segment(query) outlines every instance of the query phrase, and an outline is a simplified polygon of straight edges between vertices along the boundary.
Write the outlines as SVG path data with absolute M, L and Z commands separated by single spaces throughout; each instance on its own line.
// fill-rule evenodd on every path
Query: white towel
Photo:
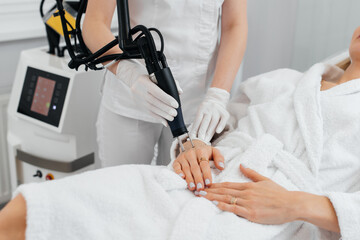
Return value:
M 303 226 L 301 222 L 278 225 L 263 225 L 250 222 L 231 213 L 221 211 L 209 201 L 203 198 L 195 197 L 187 188 L 186 182 L 172 171 L 165 167 L 127 165 L 94 171 L 56 181 L 43 184 L 30 184 L 19 187 L 17 192 L 23 194 L 28 205 L 27 228 L 26 235 L 27 239 L 138 239 L 233 239 L 237 236 L 242 236 L 247 239 L 274 239 L 288 228 L 294 228 L 294 224 L 299 228 Z M 237 152 L 233 159 L 229 159 L 226 170 L 220 173 L 214 170 L 214 181 L 231 181 L 240 182 L 249 181 L 239 172 L 238 164 L 242 162 L 281 183 L 284 187 L 294 190 L 299 189 L 290 179 L 276 168 L 274 159 L 288 156 L 282 152 L 282 144 L 270 135 L 265 135 L 258 140 L 252 139 L 246 134 L 233 135 L 234 140 L 246 143 L 229 151 Z

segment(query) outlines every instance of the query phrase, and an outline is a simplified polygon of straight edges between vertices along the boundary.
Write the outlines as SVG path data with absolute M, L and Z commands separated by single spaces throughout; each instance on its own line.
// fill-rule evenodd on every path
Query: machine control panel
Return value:
M 26 73 L 21 95 L 17 112 L 54 126 L 58 128 L 69 84 L 69 78 L 34 68 L 28 66 Z

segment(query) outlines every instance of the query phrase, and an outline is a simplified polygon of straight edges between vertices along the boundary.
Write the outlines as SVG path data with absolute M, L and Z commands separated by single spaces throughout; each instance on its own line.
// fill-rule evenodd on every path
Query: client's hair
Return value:
M 350 66 L 351 62 L 350 58 L 349 58 L 342 60 L 342 61 L 335 65 L 337 66 L 345 71 L 349 66 Z

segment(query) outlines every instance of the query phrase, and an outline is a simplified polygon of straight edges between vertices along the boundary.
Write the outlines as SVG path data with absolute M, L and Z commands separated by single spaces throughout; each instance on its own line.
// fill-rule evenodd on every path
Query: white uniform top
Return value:
M 158 28 L 161 32 L 164 38 L 165 46 L 164 52 L 169 66 L 172 71 L 174 78 L 179 81 L 180 85 L 184 92 L 180 97 L 185 121 L 187 124 L 192 122 L 195 117 L 197 109 L 203 98 L 211 82 L 215 67 L 218 45 L 220 10 L 224 0 L 129 0 L 129 6 L 131 27 L 138 25 L 144 25 L 149 28 L 154 27 Z M 141 120 L 152 122 L 157 122 L 149 113 L 145 107 L 138 105 L 134 100 L 134 96 L 128 86 L 114 76 L 111 72 L 107 71 L 105 78 L 105 83 L 103 91 L 103 104 L 112 111 L 120 115 Z M 160 47 L 159 38 L 153 33 L 158 50 Z

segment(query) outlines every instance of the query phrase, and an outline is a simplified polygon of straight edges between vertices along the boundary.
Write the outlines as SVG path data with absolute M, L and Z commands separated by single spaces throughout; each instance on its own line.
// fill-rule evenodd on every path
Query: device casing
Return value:
M 68 68 L 69 59 L 58 57 L 47 53 L 47 48 L 37 48 L 24 51 L 21 54 L 10 98 L 8 109 L 8 131 L 7 138 L 12 191 L 20 184 L 37 181 L 44 181 L 47 174 L 52 174 L 55 179 L 90 169 L 94 169 L 98 162 L 95 124 L 101 98 L 100 90 L 104 71 L 93 71 L 87 72 L 83 70 L 76 71 Z M 28 116 L 18 109 L 22 99 L 31 98 L 33 89 L 24 89 L 26 75 L 30 69 L 39 70 L 39 75 L 49 73 L 49 75 L 43 77 L 51 79 L 52 76 L 60 76 L 68 80 L 67 89 L 58 89 L 56 84 L 52 98 L 50 108 L 60 106 L 54 104 L 55 98 L 65 94 L 61 101 L 60 97 L 57 102 L 64 101 L 57 124 L 44 122 L 44 117 L 32 113 Z M 43 178 L 33 177 L 39 169 L 43 173 Z

